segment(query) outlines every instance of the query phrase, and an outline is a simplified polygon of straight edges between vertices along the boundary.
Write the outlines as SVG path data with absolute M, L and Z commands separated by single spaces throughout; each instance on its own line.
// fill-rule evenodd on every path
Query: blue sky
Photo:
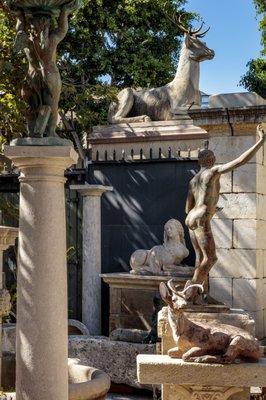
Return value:
M 201 75 L 200 88 L 205 92 L 211 94 L 245 91 L 243 87 L 238 86 L 240 78 L 246 71 L 246 63 L 252 58 L 256 58 L 259 54 L 261 49 L 260 42 L 260 34 L 258 28 L 258 23 L 254 6 L 252 0 L 188 0 L 187 5 L 184 7 L 188 10 L 197 12 L 201 15 L 207 26 L 212 26 L 205 38 L 207 45 L 215 51 L 216 55 L 214 60 L 210 61 L 206 61 L 201 64 Z

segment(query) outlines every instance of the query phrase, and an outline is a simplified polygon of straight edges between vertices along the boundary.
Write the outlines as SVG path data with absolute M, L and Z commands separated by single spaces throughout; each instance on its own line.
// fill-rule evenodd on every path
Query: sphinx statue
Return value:
M 167 275 L 171 276 L 193 274 L 194 268 L 182 265 L 182 261 L 190 254 L 186 246 L 184 238 L 184 230 L 182 225 L 177 219 L 171 219 L 164 225 L 164 242 L 162 245 L 158 245 L 149 250 L 138 250 L 133 253 L 130 259 L 131 273 L 141 275 Z
M 179 19 L 176 13 L 171 21 L 178 25 L 179 29 L 183 32 L 185 36 L 175 77 L 171 82 L 161 87 L 136 90 L 132 88 L 126 88 L 119 92 L 117 96 L 117 102 L 114 102 L 110 105 L 108 117 L 108 122 L 112 124 L 141 122 L 170 120 L 175 119 L 175 114 L 187 114 L 188 108 L 201 108 L 201 96 L 199 88 L 200 62 L 213 59 L 215 54 L 213 50 L 209 49 L 200 39 L 206 34 L 209 29 L 204 32 L 201 31 L 203 24 L 198 30 L 187 29 L 181 24 L 180 15 Z

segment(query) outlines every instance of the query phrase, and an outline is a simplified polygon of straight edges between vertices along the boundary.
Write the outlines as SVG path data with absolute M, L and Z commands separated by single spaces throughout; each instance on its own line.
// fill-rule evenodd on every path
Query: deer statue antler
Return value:
M 167 286 L 173 293 L 178 294 L 177 288 L 174 283 L 173 279 L 172 279 L 167 282 Z
M 188 286 L 181 292 L 183 296 L 186 292 L 186 291 L 190 289 L 191 288 L 196 287 L 200 288 L 202 293 L 204 293 L 204 289 L 203 284 L 192 284 Z
M 201 38 L 205 36 L 206 34 L 210 29 L 210 27 L 206 30 L 203 32 L 201 32 L 202 29 L 204 25 L 204 22 L 202 22 L 200 27 L 198 29 L 194 30 L 191 28 L 185 28 L 181 20 L 182 18 L 182 13 L 180 12 L 174 12 L 172 18 L 169 14 L 166 9 L 167 5 L 167 3 L 165 3 L 165 14 L 168 19 L 174 24 L 178 26 L 178 27 L 182 32 L 190 35 L 193 36 Z

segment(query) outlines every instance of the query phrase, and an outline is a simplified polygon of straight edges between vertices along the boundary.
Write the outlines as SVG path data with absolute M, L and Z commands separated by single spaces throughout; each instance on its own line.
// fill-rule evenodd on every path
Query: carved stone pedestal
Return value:
M 257 363 L 245 363 L 228 365 L 188 363 L 178 359 L 171 359 L 170 357 L 162 355 L 139 355 L 137 358 L 138 374 L 138 379 L 141 384 L 161 384 L 163 387 L 163 400 L 228 400 L 240 400 L 249 399 L 250 387 L 263 387 L 266 382 L 266 360 L 262 359 Z
M 152 276 L 136 275 L 128 273 L 111 273 L 109 274 L 100 274 L 104 282 L 108 284 L 110 289 L 109 332 L 119 328 L 130 329 L 134 328 L 135 329 L 150 330 L 151 328 L 153 309 L 153 298 L 159 291 L 159 286 L 162 281 L 166 282 L 172 277 L 166 276 Z M 181 276 L 173 278 L 176 285 L 181 285 L 182 288 L 190 277 L 191 276 Z
M 248 400 L 250 396 L 247 392 L 248 391 L 241 388 L 234 387 L 208 386 L 190 386 L 164 385 L 163 390 L 163 399 L 174 400 L 225 400 L 229 399 L 233 400 L 232 395 L 238 395 L 237 400 Z M 237 398 L 234 396 L 235 400 Z

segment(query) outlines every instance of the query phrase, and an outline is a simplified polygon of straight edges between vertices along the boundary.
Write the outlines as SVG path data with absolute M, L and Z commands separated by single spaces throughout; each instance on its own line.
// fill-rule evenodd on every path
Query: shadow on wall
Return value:
M 163 242 L 163 226 L 171 218 L 177 218 L 184 226 L 185 214 L 185 205 L 189 182 L 197 171 L 197 161 L 170 161 L 166 162 L 124 163 L 94 163 L 91 167 L 91 183 L 113 186 L 114 191 L 104 195 L 102 201 L 102 273 L 121 272 L 126 272 L 130 270 L 129 261 L 131 254 L 138 249 L 148 249 Z M 107 287 L 103 286 L 103 327 L 108 319 L 109 299 Z M 191 255 L 184 261 L 190 265 L 194 265 L 194 253 L 187 229 L 185 229 L 185 237 Z

